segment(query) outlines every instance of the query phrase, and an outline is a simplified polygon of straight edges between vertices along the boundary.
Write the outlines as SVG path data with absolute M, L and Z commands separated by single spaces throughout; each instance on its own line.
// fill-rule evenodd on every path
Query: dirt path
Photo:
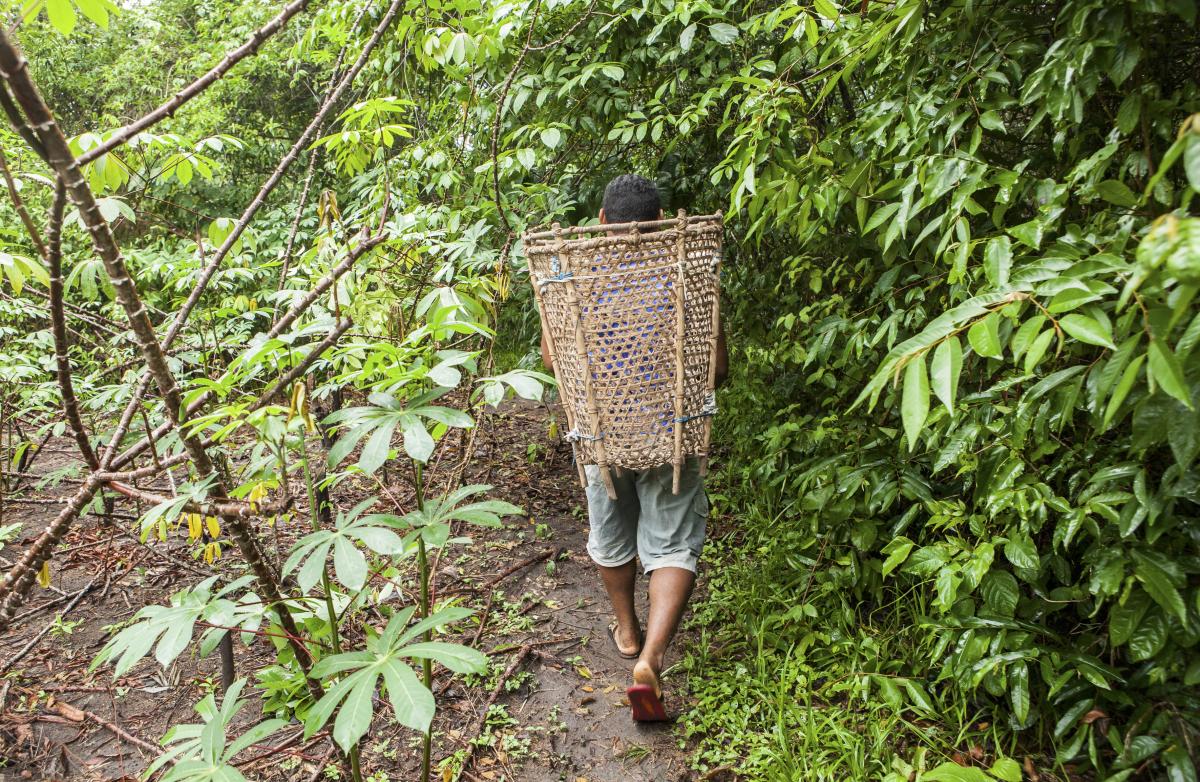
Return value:
M 543 537 L 542 548 L 563 550 L 550 576 L 543 564 L 526 570 L 523 577 L 504 582 L 505 602 L 512 606 L 537 601 L 528 616 L 537 624 L 518 639 L 573 637 L 579 642 L 548 658 L 533 658 L 527 669 L 532 676 L 521 689 L 498 700 L 522 730 L 510 727 L 510 733 L 530 739 L 529 751 L 518 773 L 505 778 L 535 782 L 624 780 L 628 779 L 685 780 L 692 777 L 671 725 L 642 726 L 632 722 L 624 695 L 633 662 L 619 658 L 605 630 L 612 615 L 586 550 L 586 518 L 582 492 L 566 446 L 526 452 L 529 440 L 516 437 L 506 443 L 501 435 L 490 447 L 496 451 L 487 460 L 499 466 L 490 481 L 530 513 L 525 543 L 516 538 L 521 532 L 508 531 L 502 540 L 488 542 L 494 546 L 510 545 L 513 560 L 530 547 L 529 538 Z M 496 428 L 499 436 L 507 430 L 545 444 L 546 416 L 539 408 L 523 407 L 508 412 Z M 645 616 L 645 578 L 639 580 L 639 614 Z M 672 692 L 667 708 L 678 711 L 682 701 Z M 665 682 L 670 692 L 683 685 L 669 677 Z M 476 769 L 485 769 L 485 754 Z
M 548 411 L 539 405 L 517 404 L 485 417 L 464 480 L 495 485 L 493 495 L 523 506 L 529 515 L 498 530 L 464 530 L 474 545 L 448 548 L 438 565 L 435 597 L 471 605 L 486 622 L 467 626 L 461 639 L 492 653 L 492 673 L 485 678 L 439 680 L 434 756 L 455 771 L 467 761 L 459 779 L 504 782 L 614 782 L 633 778 L 670 781 L 695 779 L 672 725 L 641 727 L 632 722 L 624 695 L 631 663 L 618 657 L 607 636 L 608 604 L 586 553 L 586 512 L 568 447 L 547 438 Z M 167 672 L 145 660 L 117 683 L 105 669 L 89 674 L 86 667 L 107 638 L 108 626 L 129 618 L 142 605 L 159 601 L 211 571 L 175 540 L 143 547 L 129 535 L 134 516 L 125 508 L 125 516 L 107 528 L 90 519 L 70 533 L 52 564 L 54 590 L 37 590 L 26 609 L 33 612 L 0 637 L 0 666 L 10 660 L 38 634 L 47 631 L 0 684 L 0 775 L 28 773 L 27 779 L 133 780 L 152 755 L 149 749 L 171 724 L 195 720 L 191 707 L 218 682 L 216 659 L 183 655 Z M 326 737 L 284 746 L 285 732 L 245 754 L 243 772 L 251 779 L 308 780 L 334 771 Z M 412 733 L 391 722 L 386 709 L 380 709 L 364 754 L 364 769 L 392 782 L 416 780 L 417 748 Z M 32 539 L 54 510 L 43 504 L 9 505 L 6 522 L 24 521 L 23 539 Z M 239 675 L 252 676 L 271 661 L 262 643 L 238 649 Z M 683 682 L 667 677 L 669 712 L 681 709 Z M 54 621 L 71 596 L 89 584 L 91 588 L 61 621 Z M 338 503 L 348 507 L 360 498 L 353 489 L 339 489 Z M 303 531 L 294 525 L 279 532 L 282 547 Z M 41 469 L 63 469 L 70 459 L 46 459 Z M 19 540 L 0 555 L 12 559 L 21 549 Z M 218 565 L 226 571 L 238 564 L 229 558 Z M 640 583 L 643 616 L 645 582 Z

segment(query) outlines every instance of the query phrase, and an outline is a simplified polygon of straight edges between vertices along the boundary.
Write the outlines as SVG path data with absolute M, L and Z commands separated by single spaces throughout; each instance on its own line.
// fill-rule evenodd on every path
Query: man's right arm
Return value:
M 540 350 L 543 363 L 548 371 L 553 373 L 554 369 L 553 364 L 553 359 L 550 350 L 549 343 L 544 326 L 541 330 L 541 337 Z

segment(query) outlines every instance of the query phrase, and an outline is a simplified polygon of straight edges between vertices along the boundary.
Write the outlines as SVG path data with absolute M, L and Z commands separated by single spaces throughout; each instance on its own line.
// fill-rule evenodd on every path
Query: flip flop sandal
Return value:
M 630 704 L 633 719 L 638 722 L 658 722 L 669 721 L 661 696 L 661 690 L 653 673 L 642 677 L 649 681 L 637 681 L 637 671 L 635 668 L 635 683 L 627 689 L 627 697 Z
M 619 656 L 625 659 L 636 659 L 640 656 L 641 646 L 639 642 L 638 647 L 633 653 L 623 651 L 616 637 L 616 630 L 619 624 L 614 619 L 608 626 L 608 631 L 611 641 Z

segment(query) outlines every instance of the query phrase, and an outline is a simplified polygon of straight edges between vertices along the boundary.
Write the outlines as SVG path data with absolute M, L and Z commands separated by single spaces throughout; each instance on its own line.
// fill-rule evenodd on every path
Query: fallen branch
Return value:
M 126 731 L 117 725 L 100 717 L 92 712 L 78 708 L 64 701 L 56 700 L 51 708 L 61 716 L 73 722 L 81 722 L 89 720 L 104 728 L 119 738 L 158 757 L 162 749 Z
M 527 658 L 533 653 L 533 644 L 525 644 L 518 649 L 516 654 L 508 666 L 498 679 L 488 698 L 483 705 L 472 732 L 477 738 L 481 736 L 486 724 L 487 714 L 502 693 L 507 682 L 516 672 Z M 463 761 L 458 773 L 455 777 L 456 782 L 464 773 L 468 773 L 470 768 L 474 761 L 477 747 L 483 742 L 474 739 L 468 743 L 467 754 Z
M 54 626 L 54 622 L 50 622 L 36 635 L 27 642 L 22 648 L 0 667 L 0 677 L 10 670 L 34 648 L 50 631 Z M 98 579 L 94 578 L 74 595 L 70 601 L 60 613 L 59 617 L 65 617 L 95 585 Z
M 463 586 L 448 590 L 445 590 L 445 594 L 455 594 L 465 592 L 477 592 L 491 589 L 504 579 L 525 568 L 542 561 L 559 557 L 562 551 L 560 546 L 530 557 L 516 564 L 509 567 L 483 584 L 475 586 Z

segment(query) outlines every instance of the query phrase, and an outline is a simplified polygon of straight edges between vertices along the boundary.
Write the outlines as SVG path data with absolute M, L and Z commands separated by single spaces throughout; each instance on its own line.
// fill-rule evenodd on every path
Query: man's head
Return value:
M 620 224 L 630 222 L 656 220 L 662 218 L 662 205 L 658 189 L 654 182 L 644 177 L 633 174 L 623 174 L 613 179 L 606 185 L 600 217 L 602 223 Z

